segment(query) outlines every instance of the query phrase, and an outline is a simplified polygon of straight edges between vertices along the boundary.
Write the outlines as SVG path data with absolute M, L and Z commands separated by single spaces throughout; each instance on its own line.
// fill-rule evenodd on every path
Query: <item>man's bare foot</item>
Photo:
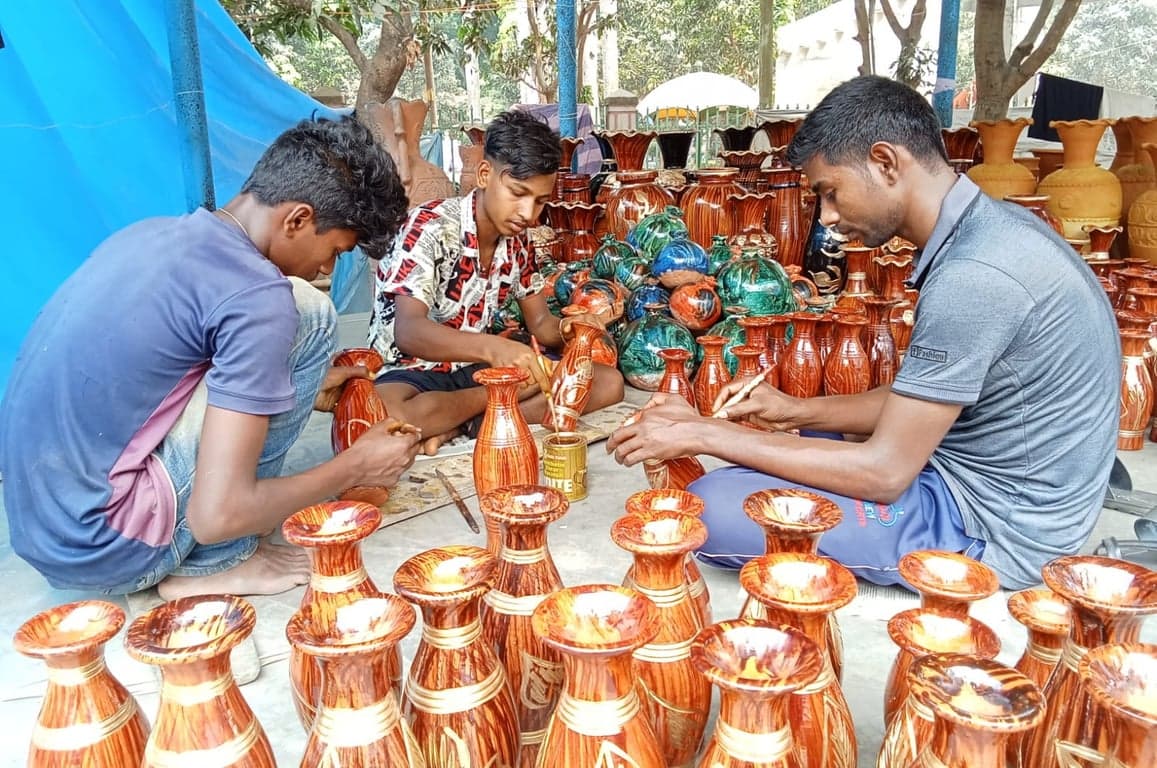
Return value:
M 435 436 L 424 440 L 422 444 L 422 453 L 428 456 L 433 456 L 437 454 L 441 445 L 449 441 L 462 434 L 461 429 L 456 428 Z
M 208 594 L 267 595 L 277 594 L 307 583 L 310 577 L 310 564 L 308 554 L 299 547 L 274 545 L 262 540 L 251 557 L 229 570 L 203 577 L 169 576 L 156 585 L 160 597 L 166 601 L 183 597 Z

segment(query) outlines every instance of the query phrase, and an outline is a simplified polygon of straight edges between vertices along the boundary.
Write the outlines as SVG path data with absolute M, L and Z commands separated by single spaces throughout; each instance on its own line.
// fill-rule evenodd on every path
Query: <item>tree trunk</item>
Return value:
M 515 38 L 517 43 L 520 47 L 531 35 L 530 7 L 534 4 L 535 0 L 516 0 L 513 12 L 515 21 Z M 533 77 L 529 67 L 518 79 L 519 96 L 520 102 L 525 104 L 538 103 L 538 94 L 532 83 Z
M 602 31 L 602 52 L 603 85 L 607 93 L 620 89 L 619 76 L 619 51 L 616 21 Z M 618 0 L 599 0 L 600 17 L 610 18 L 617 14 L 618 6 Z
M 481 102 L 481 79 L 478 52 L 472 48 L 466 50 L 466 60 L 464 68 L 464 77 L 466 86 L 468 105 L 470 114 L 468 123 L 479 124 L 483 122 Z
M 423 59 L 425 86 L 423 99 L 429 104 L 432 124 L 435 126 L 440 126 L 440 119 L 437 98 L 436 82 L 435 81 L 432 54 L 431 49 L 427 48 L 423 50 Z
M 881 0 L 881 6 L 886 20 L 899 41 L 901 46 L 896 69 L 896 79 L 913 88 L 919 89 L 923 85 L 921 72 L 915 61 L 922 35 L 922 28 L 926 15 L 926 0 L 916 0 L 907 27 L 901 24 L 891 5 L 892 0 Z
M 419 51 L 413 36 L 412 21 L 408 13 L 389 13 L 383 18 L 378 48 L 361 68 L 361 79 L 354 109 L 360 113 L 366 105 L 376 102 L 384 103 L 392 96 L 405 70 L 416 61 Z
M 775 90 L 775 68 L 777 55 L 775 33 L 775 0 L 760 0 L 760 18 L 759 27 L 760 37 L 758 87 L 760 108 L 769 109 L 774 106 Z
M 855 40 L 860 44 L 862 62 L 858 70 L 860 75 L 869 75 L 874 74 L 874 65 L 872 51 L 872 35 L 871 12 L 868 7 L 868 0 L 854 0 L 854 7 L 856 19 L 857 34 Z

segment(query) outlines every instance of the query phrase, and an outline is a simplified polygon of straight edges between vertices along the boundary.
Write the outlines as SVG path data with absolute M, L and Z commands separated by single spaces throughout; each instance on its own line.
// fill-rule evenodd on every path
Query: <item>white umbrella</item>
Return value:
M 641 99 L 637 107 L 638 112 L 645 115 L 663 108 L 682 107 L 697 111 L 708 107 L 731 106 L 754 108 L 758 105 L 758 94 L 756 90 L 739 80 L 722 74 L 707 72 L 694 72 L 672 79 L 661 84 Z

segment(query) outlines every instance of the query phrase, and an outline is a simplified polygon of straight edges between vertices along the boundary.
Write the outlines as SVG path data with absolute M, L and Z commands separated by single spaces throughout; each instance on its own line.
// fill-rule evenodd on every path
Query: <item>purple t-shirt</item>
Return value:
M 290 283 L 238 228 L 201 208 L 185 217 L 148 219 L 112 235 L 63 283 L 39 314 L 18 355 L 0 411 L 0 469 L 13 549 L 56 586 L 101 588 L 130 581 L 156 565 L 171 541 L 177 509 L 174 486 L 154 453 L 204 378 L 210 405 L 256 415 L 271 415 L 289 410 L 295 399 L 287 362 L 299 320 Z

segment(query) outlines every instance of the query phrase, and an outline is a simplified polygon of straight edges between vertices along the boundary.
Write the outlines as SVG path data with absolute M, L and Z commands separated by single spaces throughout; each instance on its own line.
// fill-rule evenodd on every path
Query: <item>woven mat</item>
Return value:
M 436 468 L 445 474 L 463 499 L 477 495 L 473 479 L 473 455 L 475 440 L 454 447 L 445 457 L 439 456 L 416 462 L 391 491 L 390 499 L 382 508 L 384 528 L 452 503 L 452 498 L 434 473 Z M 625 401 L 582 416 L 576 430 L 592 444 L 605 440 L 623 421 L 637 410 L 639 406 Z M 541 439 L 551 431 L 539 425 L 534 425 L 530 429 L 541 449 Z

